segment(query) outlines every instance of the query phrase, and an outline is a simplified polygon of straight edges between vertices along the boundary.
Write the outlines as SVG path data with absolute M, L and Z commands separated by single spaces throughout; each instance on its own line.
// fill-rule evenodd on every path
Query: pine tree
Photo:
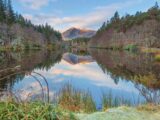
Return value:
M 10 24 L 14 23 L 15 21 L 15 14 L 12 7 L 12 3 L 11 0 L 8 0 L 7 3 L 7 14 L 8 12 L 7 17 L 7 23 Z
M 156 2 L 154 8 L 158 10 L 159 8 L 158 2 Z
M 115 22 L 118 22 L 120 19 L 118 11 L 116 11 L 114 15 L 114 18 Z
M 105 30 L 106 26 L 106 23 L 104 22 L 101 27 L 100 30 L 101 31 Z
M 157 2 L 156 2 L 154 6 L 148 10 L 149 14 L 150 14 L 151 18 L 153 18 L 159 14 L 159 6 Z
M 0 22 L 4 22 L 5 20 L 5 10 L 4 1 L 2 0 L 0 0 Z

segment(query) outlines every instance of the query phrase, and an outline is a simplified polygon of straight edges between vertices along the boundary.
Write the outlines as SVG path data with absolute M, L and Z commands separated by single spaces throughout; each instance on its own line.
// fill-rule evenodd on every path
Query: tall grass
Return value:
M 131 106 L 132 105 L 131 101 L 128 101 L 130 100 L 123 98 L 125 97 L 114 97 L 112 93 L 113 92 L 105 93 L 103 91 L 101 100 L 102 102 L 102 110 L 105 110 L 109 108 L 121 106 L 125 105 L 126 106 Z
M 95 112 L 96 110 L 96 105 L 94 101 L 90 92 L 88 90 L 87 92 L 85 91 L 78 90 L 73 87 L 70 83 L 66 84 L 65 84 L 60 91 L 59 94 L 58 104 L 63 108 L 67 110 L 73 111 L 76 112 L 88 112 L 86 113 Z
M 1 102 L 0 105 L 0 120 L 76 120 L 76 119 L 73 114 L 65 112 L 60 108 L 59 108 L 56 106 L 49 104 L 45 104 L 38 102 L 22 103 L 18 103 L 11 101 L 7 101 L 9 102 Z
M 82 112 L 89 113 L 97 111 L 96 106 L 96 104 L 93 98 L 93 97 L 89 91 L 86 91 L 78 90 L 75 88 L 69 83 L 66 83 L 59 92 L 59 96 L 58 103 L 63 109 L 75 112 Z M 102 110 L 105 110 L 113 107 L 126 106 L 131 106 L 134 104 L 130 100 L 123 97 L 117 96 L 113 96 L 112 92 L 111 91 L 108 93 L 102 92 L 101 103 L 102 101 Z

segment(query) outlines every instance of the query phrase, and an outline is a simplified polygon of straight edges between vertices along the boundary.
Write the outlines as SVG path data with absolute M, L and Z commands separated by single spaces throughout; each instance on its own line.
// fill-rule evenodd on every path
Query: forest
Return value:
M 31 21 L 26 19 L 20 14 L 16 13 L 13 9 L 11 0 L 0 0 L 0 45 L 2 50 L 2 46 L 6 48 L 23 49 L 34 48 L 38 48 L 45 45 L 58 43 L 58 42 L 62 41 L 62 37 L 60 32 L 55 30 L 49 25 L 46 22 L 46 25 L 34 25 Z
M 159 36 L 160 28 L 160 23 L 159 25 L 160 17 L 160 9 L 157 2 L 156 2 L 154 6 L 149 9 L 145 12 L 138 12 L 134 15 L 131 15 L 127 14 L 124 16 L 120 17 L 118 11 L 116 11 L 113 17 L 102 25 L 95 36 L 92 39 L 90 43 L 90 46 L 93 47 L 112 48 L 125 48 L 128 46 L 133 46 L 144 47 L 151 48 L 149 47 L 155 48 L 159 48 L 160 46 L 159 42 L 160 34 Z

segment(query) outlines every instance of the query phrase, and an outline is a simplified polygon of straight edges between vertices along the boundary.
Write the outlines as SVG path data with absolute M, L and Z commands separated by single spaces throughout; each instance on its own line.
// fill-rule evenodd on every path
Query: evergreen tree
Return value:
M 101 27 L 100 30 L 101 31 L 105 30 L 106 26 L 106 23 L 104 22 Z
M 158 2 L 156 2 L 154 8 L 158 10 L 159 8 Z
M 150 14 L 151 18 L 153 18 L 159 14 L 159 6 L 157 2 L 156 2 L 154 6 L 148 10 L 149 14 Z
M 61 33 L 57 31 L 54 30 L 51 26 L 47 24 L 45 25 L 41 25 L 37 26 L 32 24 L 30 20 L 25 19 L 21 14 L 16 13 L 15 14 L 13 9 L 12 6 L 12 1 L 10 0 L 0 0 L 0 23 L 4 23 L 10 25 L 15 24 L 13 23 L 17 23 L 23 27 L 27 27 L 32 28 L 36 31 L 42 33 L 47 40 L 46 43 L 52 43 L 58 40 L 61 40 L 62 38 Z M 8 37 L 7 40 L 10 37 L 11 40 L 12 38 L 9 32 L 10 28 L 10 27 L 7 26 L 6 32 Z
M 5 20 L 5 10 L 4 1 L 2 0 L 0 0 L 0 22 L 4 22 Z
M 114 15 L 111 19 L 112 24 L 113 23 L 115 23 L 119 22 L 120 19 L 118 11 L 116 11 Z
M 12 3 L 11 0 L 8 0 L 7 3 L 7 14 L 8 12 L 7 16 L 7 20 L 8 24 L 11 24 L 15 22 L 15 14 L 12 7 Z

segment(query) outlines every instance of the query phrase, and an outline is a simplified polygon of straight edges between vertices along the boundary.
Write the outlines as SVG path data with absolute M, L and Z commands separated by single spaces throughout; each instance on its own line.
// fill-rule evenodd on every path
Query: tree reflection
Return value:
M 146 99 L 147 103 L 158 104 L 160 104 L 160 89 L 156 90 L 148 88 L 145 87 L 145 86 L 138 84 L 135 85 L 135 86 L 143 97 Z
M 2 71 L 7 68 L 14 68 L 17 66 L 21 67 L 20 68 L 18 71 L 14 70 L 15 71 L 9 71 L 1 72 L 0 75 L 0 80 L 1 78 L 0 85 L 0 89 L 6 90 L 11 89 L 14 85 L 16 83 L 24 79 L 24 76 L 28 74 L 29 71 L 31 73 L 35 69 L 39 69 L 48 70 L 58 62 L 60 62 L 62 55 L 63 51 L 59 50 L 60 51 L 54 51 L 42 50 L 40 51 L 29 51 L 15 52 L 17 53 L 11 52 L 2 52 L 0 55 L 0 71 Z M 27 72 L 16 74 L 12 76 L 10 76 L 8 75 L 13 74 L 19 71 L 27 71 Z M 3 79 L 5 76 L 8 76 L 7 78 Z
M 154 56 L 151 54 L 137 53 L 133 53 L 122 51 L 101 50 L 99 50 L 91 49 L 90 52 L 92 56 L 97 62 L 104 72 L 105 73 L 111 76 L 112 79 L 114 80 L 115 84 L 118 84 L 120 80 L 123 80 L 127 82 L 130 81 L 135 84 L 135 86 L 143 97 L 145 98 L 147 102 L 151 103 L 160 104 L 160 72 L 159 74 L 160 68 L 160 64 L 157 64 L 154 59 Z

